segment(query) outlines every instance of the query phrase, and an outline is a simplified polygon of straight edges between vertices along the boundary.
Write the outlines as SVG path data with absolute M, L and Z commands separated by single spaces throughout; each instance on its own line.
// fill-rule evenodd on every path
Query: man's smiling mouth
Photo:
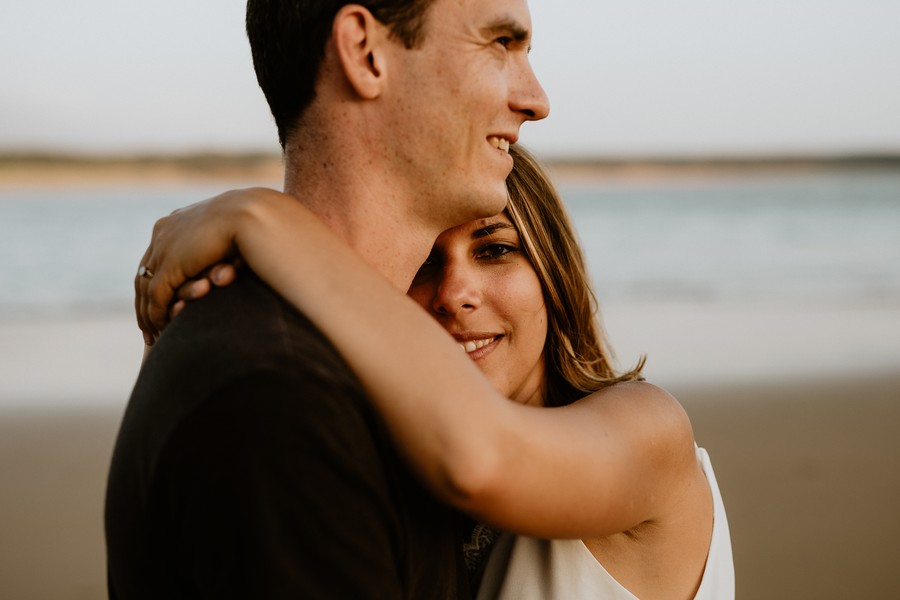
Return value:
M 493 146 L 502 151 L 507 153 L 509 152 L 510 142 L 509 140 L 499 137 L 495 136 L 491 136 L 487 139 Z

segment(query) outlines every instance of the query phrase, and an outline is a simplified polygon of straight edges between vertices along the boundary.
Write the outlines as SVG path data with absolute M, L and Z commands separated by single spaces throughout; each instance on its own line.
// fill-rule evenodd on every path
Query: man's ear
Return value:
M 332 35 L 338 58 L 348 83 L 361 98 L 374 99 L 380 95 L 384 81 L 384 56 L 382 44 L 389 43 L 387 27 L 379 22 L 368 9 L 359 5 L 347 4 L 340 9 L 334 19 Z

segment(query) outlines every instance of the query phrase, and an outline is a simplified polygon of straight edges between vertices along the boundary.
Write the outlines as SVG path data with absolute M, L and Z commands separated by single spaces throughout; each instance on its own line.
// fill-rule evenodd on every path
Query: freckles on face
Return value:
M 544 350 L 548 332 L 546 305 L 537 276 L 530 264 L 527 269 L 523 269 L 514 277 L 506 279 L 510 286 L 504 298 L 498 298 L 497 312 L 510 326 L 508 337 L 508 353 L 493 364 L 488 362 L 485 366 L 485 372 L 494 385 L 507 396 L 519 402 L 530 404 L 543 404 L 543 395 L 545 375 Z

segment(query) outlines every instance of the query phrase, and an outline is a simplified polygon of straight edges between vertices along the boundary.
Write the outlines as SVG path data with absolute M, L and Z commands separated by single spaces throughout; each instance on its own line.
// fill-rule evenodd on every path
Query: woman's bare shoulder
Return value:
M 577 402 L 605 408 L 609 410 L 626 410 L 631 413 L 636 413 L 643 417 L 657 416 L 664 419 L 673 419 L 672 425 L 676 425 L 675 421 L 688 420 L 687 414 L 679 401 L 668 391 L 654 384 L 644 381 L 631 381 L 618 383 L 593 392 Z
M 672 467 L 689 459 L 693 460 L 695 450 L 693 429 L 687 413 L 681 403 L 665 389 L 646 381 L 621 382 L 597 391 L 579 401 L 600 420 L 611 420 L 610 427 L 619 433 L 621 441 L 635 448 L 642 448 L 656 455 L 654 462 Z

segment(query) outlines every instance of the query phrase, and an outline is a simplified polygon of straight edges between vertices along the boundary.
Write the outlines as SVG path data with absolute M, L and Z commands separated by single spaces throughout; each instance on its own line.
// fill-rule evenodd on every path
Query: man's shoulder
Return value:
M 234 283 L 224 288 L 214 288 L 206 298 L 188 304 L 182 312 L 170 325 L 165 333 L 173 337 L 186 337 L 215 340 L 217 344 L 229 338 L 245 340 L 259 340 L 262 345 L 278 348 L 282 337 L 290 335 L 306 339 L 310 344 L 328 343 L 325 337 L 320 334 L 316 326 L 251 271 L 244 269 Z
M 370 421 L 370 408 L 358 380 L 334 348 L 314 325 L 250 272 L 242 272 L 239 281 L 225 288 L 215 290 L 209 297 L 190 305 L 170 324 L 149 354 L 140 372 L 129 402 L 124 422 L 162 439 L 188 416 L 234 389 L 259 390 L 245 395 L 245 410 L 250 411 L 263 410 L 262 397 L 284 403 L 300 420 L 323 405 L 337 405 Z
M 171 323 L 151 353 L 170 356 L 184 366 L 209 362 L 217 364 L 219 369 L 225 368 L 229 365 L 249 367 L 286 368 L 297 374 L 325 375 L 329 373 L 344 375 L 350 370 L 332 345 L 314 324 L 250 271 L 244 269 L 236 282 L 228 287 L 214 289 L 208 297 L 188 305 L 180 315 Z
M 205 555 L 215 550 L 232 557 L 247 549 L 267 567 L 303 565 L 301 580 L 324 576 L 328 588 L 355 587 L 373 589 L 375 579 L 408 588 L 408 597 L 451 597 L 466 584 L 458 555 L 454 515 L 424 491 L 400 460 L 356 379 L 331 345 L 309 321 L 250 273 L 242 273 L 240 281 L 187 308 L 164 333 L 143 367 L 125 414 L 111 465 L 106 510 L 112 576 L 129 577 L 123 566 L 153 547 L 148 562 L 171 551 L 160 540 L 169 540 L 170 528 L 186 522 Z M 327 539 L 315 556 L 335 561 L 324 568 L 308 557 L 311 546 Z M 329 565 L 343 564 L 352 576 L 336 583 Z M 234 530 L 248 534 L 248 539 L 214 537 Z M 364 531 L 365 545 L 354 536 Z M 334 595 L 359 597 L 356 591 Z M 235 529 L 235 518 L 245 525 Z
M 174 434 L 199 413 L 211 417 L 202 421 L 208 424 L 273 419 L 300 426 L 319 426 L 335 420 L 353 421 L 374 432 L 377 427 L 361 386 L 348 367 L 324 336 L 303 316 L 248 271 L 235 284 L 215 291 L 210 296 L 187 307 L 164 332 L 142 366 L 123 417 L 117 448 L 118 460 L 147 480 L 152 477 L 157 459 Z

